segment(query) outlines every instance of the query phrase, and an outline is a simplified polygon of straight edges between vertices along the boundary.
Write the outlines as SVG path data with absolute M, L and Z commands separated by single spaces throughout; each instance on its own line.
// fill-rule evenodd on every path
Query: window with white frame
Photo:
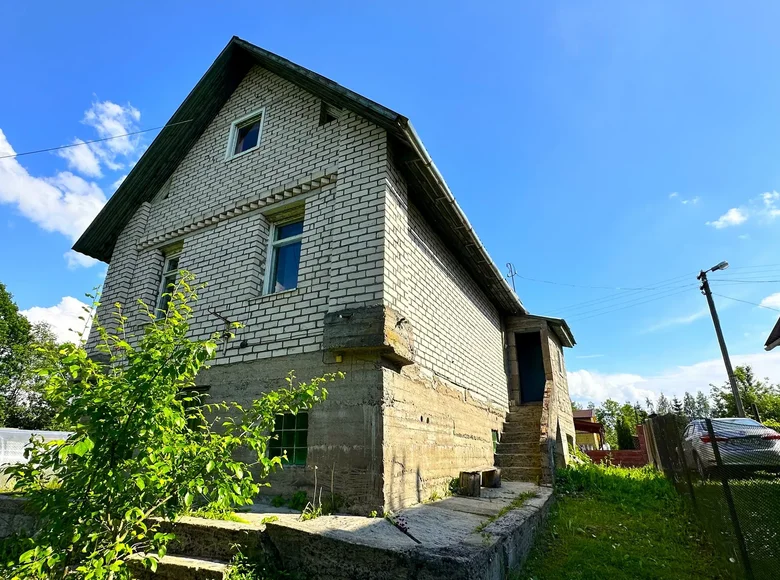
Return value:
M 164 315 L 167 311 L 168 305 L 171 299 L 171 293 L 175 287 L 179 270 L 179 251 L 165 256 L 162 278 L 158 293 L 157 310 L 159 315 Z
M 264 287 L 264 294 L 270 294 L 297 288 L 303 230 L 303 218 L 299 217 L 294 220 L 271 224 Z
M 262 130 L 265 113 L 265 109 L 261 109 L 252 113 L 233 122 L 231 127 L 226 156 L 227 160 L 254 150 L 258 148 L 261 140 Z

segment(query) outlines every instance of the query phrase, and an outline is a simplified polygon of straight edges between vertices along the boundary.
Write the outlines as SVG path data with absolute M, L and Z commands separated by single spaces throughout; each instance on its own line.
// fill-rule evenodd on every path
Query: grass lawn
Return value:
M 652 468 L 626 468 L 585 464 L 573 466 L 559 472 L 556 487 L 557 498 L 546 527 L 537 540 L 528 562 L 522 571 L 510 576 L 511 580 L 591 580 L 637 580 L 641 579 L 676 580 L 726 579 L 739 572 L 736 564 L 729 563 L 728 556 L 717 556 L 689 510 L 670 482 Z
M 755 578 L 759 580 L 778 577 L 778 560 L 780 556 L 780 478 L 772 474 L 759 474 L 749 479 L 730 479 L 729 483 Z M 708 481 L 695 484 L 694 489 L 699 515 L 702 523 L 712 536 L 720 539 L 720 545 L 724 551 L 730 551 L 733 557 L 738 557 L 738 549 L 732 524 L 720 479 L 716 476 Z

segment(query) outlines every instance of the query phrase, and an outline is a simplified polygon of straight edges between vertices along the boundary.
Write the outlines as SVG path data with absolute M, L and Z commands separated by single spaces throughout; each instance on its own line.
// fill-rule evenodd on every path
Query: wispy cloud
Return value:
M 703 317 L 708 313 L 706 308 L 688 315 L 665 319 L 645 329 L 642 333 L 649 333 L 677 326 L 690 324 Z
M 687 205 L 689 204 L 694 205 L 698 204 L 701 198 L 698 196 L 691 198 L 682 198 L 678 192 L 673 192 L 669 194 L 669 199 L 676 199 L 683 205 Z
M 89 177 L 103 177 L 103 167 L 111 171 L 116 171 L 124 168 L 134 160 L 141 146 L 140 136 L 126 135 L 137 130 L 141 115 L 137 109 L 128 103 L 124 106 L 108 101 L 97 101 L 85 112 L 82 122 L 96 131 L 99 138 L 111 138 L 106 141 L 86 144 L 83 139 L 77 138 L 71 142 L 77 146 L 59 150 L 56 154 L 66 160 L 70 169 Z
M 745 211 L 740 208 L 731 208 L 724 214 L 720 216 L 717 220 L 705 223 L 717 229 L 722 229 L 728 227 L 739 225 L 747 221 L 748 217 Z
M 780 309 L 780 291 L 779 293 L 775 293 L 768 296 L 761 300 L 760 305 L 763 307 Z
M 578 355 L 574 358 L 581 359 L 591 359 L 600 358 L 606 356 L 603 354 L 592 354 L 588 355 Z

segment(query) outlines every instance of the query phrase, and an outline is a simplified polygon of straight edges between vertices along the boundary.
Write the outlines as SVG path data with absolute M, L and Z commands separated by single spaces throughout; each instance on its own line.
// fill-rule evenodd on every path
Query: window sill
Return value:
M 253 152 L 259 149 L 260 145 L 259 144 L 247 150 L 246 150 L 236 154 L 231 155 L 225 159 L 225 162 L 229 162 L 245 155 Z
M 287 297 L 295 295 L 299 292 L 299 288 L 297 286 L 296 288 L 273 293 L 265 294 L 260 295 L 250 299 L 250 303 L 255 303 L 265 301 L 269 301 L 277 297 Z

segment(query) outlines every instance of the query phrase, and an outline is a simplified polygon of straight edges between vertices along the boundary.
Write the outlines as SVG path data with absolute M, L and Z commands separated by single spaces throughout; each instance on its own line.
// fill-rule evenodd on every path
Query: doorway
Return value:
M 540 332 L 528 332 L 526 333 L 517 333 L 515 337 L 516 343 L 520 388 L 520 404 L 543 402 L 544 390 L 546 380 L 542 353 L 541 336 Z

